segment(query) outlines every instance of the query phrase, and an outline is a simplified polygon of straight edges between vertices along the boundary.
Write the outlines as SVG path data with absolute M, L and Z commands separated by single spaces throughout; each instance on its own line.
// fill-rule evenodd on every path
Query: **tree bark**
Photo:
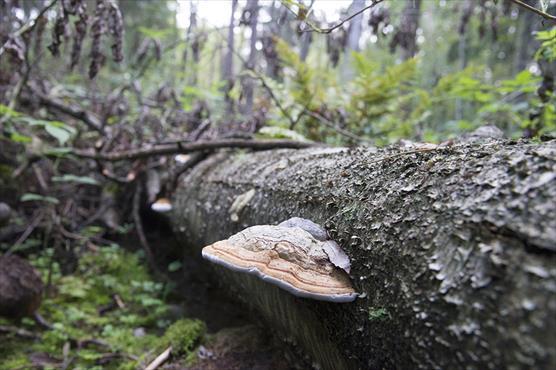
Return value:
M 394 48 L 399 45 L 401 48 L 401 55 L 403 60 L 409 59 L 415 56 L 418 50 L 416 37 L 419 24 L 420 14 L 421 0 L 406 0 L 406 5 L 401 15 L 399 27 L 392 41 Z
M 308 218 L 324 226 L 350 257 L 352 283 L 361 296 L 353 303 L 337 304 L 301 299 L 251 276 L 211 266 L 217 277 L 236 297 L 249 305 L 280 334 L 298 344 L 324 369 L 441 368 L 556 368 L 556 246 L 556 141 L 541 144 L 507 141 L 490 141 L 482 144 L 457 144 L 437 149 L 411 150 L 332 149 L 276 150 L 251 154 L 227 152 L 210 157 L 181 178 L 175 195 L 173 224 L 184 245 L 195 250 L 256 224 L 274 224 L 294 216 Z M 230 208 L 235 199 L 252 188 L 256 193 L 241 210 L 234 209 L 238 222 L 231 221 Z
M 359 44 L 361 36 L 362 30 L 362 25 L 363 15 L 361 14 L 352 19 L 350 22 L 349 27 L 347 39 L 347 48 L 346 52 L 349 53 L 352 51 L 359 51 L 360 49 Z M 348 14 L 354 14 L 362 10 L 365 6 L 365 0 L 353 0 L 353 1 L 348 10 Z
M 529 62 L 533 61 L 534 52 L 538 46 L 538 42 L 534 36 L 534 32 L 538 25 L 536 21 L 538 21 L 538 15 L 523 8 L 519 8 L 518 30 L 516 40 L 516 45 L 514 59 L 514 69 L 513 73 L 516 74 L 524 70 L 527 66 Z M 532 6 L 536 6 L 538 2 L 531 0 L 524 0 L 525 3 Z
M 349 27 L 347 34 L 346 47 L 344 53 L 344 58 L 341 67 L 341 71 L 342 79 L 346 81 L 352 80 L 355 74 L 354 71 L 352 53 L 360 51 L 359 44 L 362 32 L 362 28 L 363 14 L 359 14 L 359 15 L 350 20 Z M 362 10 L 365 6 L 365 0 L 353 0 L 348 9 L 347 14 L 354 14 Z
M 249 0 L 247 7 L 249 11 L 249 26 L 251 31 L 250 40 L 250 52 L 246 68 L 251 69 L 255 68 L 257 53 L 256 44 L 258 39 L 257 30 L 259 7 L 258 0 Z M 245 99 L 244 114 L 248 115 L 252 114 L 253 106 L 254 83 L 252 78 L 245 78 L 243 82 L 244 84 L 244 91 Z
M 224 91 L 226 103 L 226 110 L 228 114 L 232 114 L 234 110 L 233 100 L 231 98 L 229 94 L 233 87 L 234 82 L 233 67 L 233 63 L 234 39 L 235 13 L 237 8 L 238 0 L 232 0 L 231 4 L 232 8 L 230 22 L 228 29 L 227 46 L 225 55 L 222 66 L 222 80 L 225 81 Z
M 190 21 L 189 25 L 187 29 L 186 36 L 188 43 L 185 48 L 183 58 L 183 66 L 184 72 L 187 72 L 187 68 L 191 68 L 190 84 L 195 87 L 197 83 L 197 73 L 196 69 L 199 61 L 198 40 L 198 35 L 192 36 L 198 32 L 197 27 L 197 4 L 190 0 Z M 188 53 L 191 48 L 193 56 L 193 63 L 188 64 Z

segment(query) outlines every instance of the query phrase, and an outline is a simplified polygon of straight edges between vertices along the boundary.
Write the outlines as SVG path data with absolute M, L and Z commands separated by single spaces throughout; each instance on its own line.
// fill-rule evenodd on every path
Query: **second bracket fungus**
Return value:
M 202 257 L 214 263 L 236 271 L 252 274 L 297 296 L 324 301 L 337 302 L 350 302 L 356 299 L 358 295 L 353 288 L 347 273 L 333 264 L 329 259 L 325 245 L 326 241 L 318 240 L 310 233 L 298 227 L 261 225 L 248 228 L 232 236 L 228 240 L 219 241 L 202 249 Z

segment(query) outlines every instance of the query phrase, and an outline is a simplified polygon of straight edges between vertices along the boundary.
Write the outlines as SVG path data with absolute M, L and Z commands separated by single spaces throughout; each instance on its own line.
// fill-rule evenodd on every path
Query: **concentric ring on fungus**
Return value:
M 331 263 L 323 247 L 324 242 L 315 239 L 312 235 L 298 227 L 289 227 L 262 225 L 248 228 L 234 235 L 227 240 L 219 241 L 202 249 L 203 258 L 232 270 L 252 274 L 293 294 L 300 297 L 333 302 L 352 302 L 358 295 L 353 288 L 347 274 L 342 270 Z

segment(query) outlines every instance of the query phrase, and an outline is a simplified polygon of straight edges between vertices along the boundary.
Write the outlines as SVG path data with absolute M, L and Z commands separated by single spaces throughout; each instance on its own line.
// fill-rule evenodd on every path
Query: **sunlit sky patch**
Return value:
M 190 8 L 192 1 L 197 7 L 198 18 L 205 21 L 209 25 L 219 27 L 228 25 L 230 20 L 231 6 L 231 0 L 179 0 L 176 15 L 177 23 L 179 27 L 186 28 L 189 23 Z M 317 14 L 325 16 L 327 21 L 333 22 L 339 20 L 340 16 L 339 11 L 343 8 L 347 8 L 350 4 L 352 0 L 316 0 L 313 5 L 312 9 Z M 261 0 L 259 5 L 268 5 L 273 2 L 270 0 Z M 239 3 L 239 9 L 246 5 L 246 0 L 241 0 Z

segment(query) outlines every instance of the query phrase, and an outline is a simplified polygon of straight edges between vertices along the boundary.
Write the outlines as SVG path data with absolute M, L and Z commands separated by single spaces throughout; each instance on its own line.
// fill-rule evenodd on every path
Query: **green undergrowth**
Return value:
M 40 330 L 32 320 L 24 319 L 15 325 L 40 335 L 40 340 L 25 339 L 13 334 L 0 334 L 0 369 L 28 369 L 39 354 L 48 354 L 52 361 L 41 360 L 41 368 L 60 368 L 64 360 L 72 359 L 70 369 L 130 369 L 143 368 L 168 346 L 173 346 L 173 353 L 187 358 L 203 338 L 205 331 L 205 324 L 199 320 L 182 319 L 172 323 L 168 318 L 168 305 L 164 300 L 166 286 L 153 280 L 137 255 L 113 245 L 86 252 L 80 259 L 76 271 L 70 275 L 62 276 L 58 263 L 53 260 L 53 250 L 47 250 L 39 255 L 31 257 L 30 261 L 42 274 L 44 283 L 50 281 L 50 288 L 39 310 L 45 319 L 53 325 L 53 330 Z M 14 323 L 0 319 L 1 325 L 14 325 Z

